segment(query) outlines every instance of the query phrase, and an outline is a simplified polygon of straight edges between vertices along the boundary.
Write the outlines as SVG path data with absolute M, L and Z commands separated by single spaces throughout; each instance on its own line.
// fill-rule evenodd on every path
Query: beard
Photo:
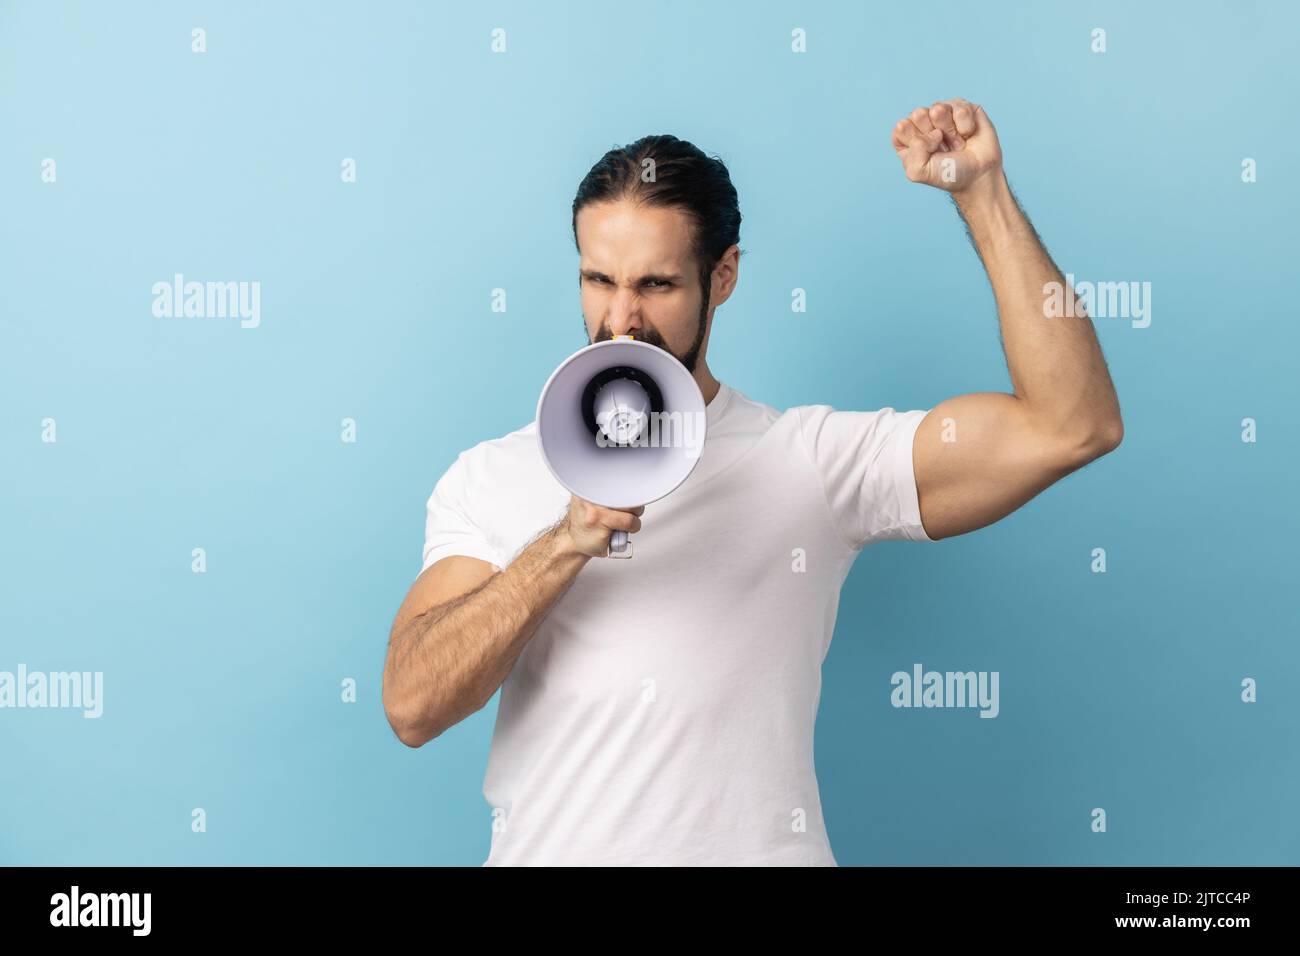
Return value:
M 705 335 L 707 324 L 708 302 L 706 298 L 702 305 L 698 318 L 697 331 L 693 342 L 686 352 L 679 354 L 670 350 L 656 329 L 644 328 L 633 334 L 636 340 L 655 346 L 672 355 L 690 372 L 694 374 Z M 589 344 L 610 340 L 614 337 L 607 323 L 602 323 L 594 339 L 588 334 Z

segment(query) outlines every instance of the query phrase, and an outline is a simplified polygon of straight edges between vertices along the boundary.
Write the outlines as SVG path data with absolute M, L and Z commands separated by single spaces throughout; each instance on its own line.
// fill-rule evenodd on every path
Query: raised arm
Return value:
M 1005 176 L 997 134 L 983 108 L 958 98 L 915 110 L 893 128 L 893 143 L 908 178 L 950 192 L 992 283 L 1012 392 L 971 392 L 936 404 L 919 426 L 913 446 L 913 461 L 922 522 L 930 538 L 938 539 L 972 531 L 999 520 L 1066 475 L 1119 446 L 1124 432 L 1117 397 L 1091 322 L 1077 301 L 1064 317 L 1046 317 L 1044 305 L 1048 283 L 1057 283 L 1067 297 L 1074 296 L 1013 196 Z

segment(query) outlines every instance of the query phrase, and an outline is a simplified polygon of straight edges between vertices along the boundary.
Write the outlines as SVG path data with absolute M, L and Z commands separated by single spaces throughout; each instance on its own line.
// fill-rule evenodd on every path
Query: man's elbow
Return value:
M 408 725 L 396 724 L 390 721 L 394 734 L 401 743 L 411 749 L 418 749 L 433 738 Z
M 489 701 L 485 700 L 468 709 L 443 706 L 432 712 L 428 710 L 417 710 L 400 705 L 386 689 L 384 693 L 384 707 L 387 720 L 396 737 L 409 748 L 417 749 L 435 739 L 469 715 L 483 709 Z
M 1122 418 L 1117 415 L 1113 418 L 1108 420 L 1098 428 L 1094 437 L 1095 457 L 1099 458 L 1117 449 L 1123 441 L 1124 429 Z
M 417 749 L 440 735 L 442 729 L 429 726 L 427 722 L 417 719 L 394 701 L 390 692 L 386 688 L 383 694 L 383 703 L 386 718 L 394 734 L 401 743 L 410 748 Z
M 1108 454 L 1118 448 L 1122 442 L 1124 433 L 1122 419 L 1117 416 L 1099 423 L 1067 442 L 1062 454 L 1071 469 L 1079 468 Z
M 396 720 L 390 715 L 389 724 L 398 740 L 408 748 L 417 749 L 439 736 L 442 730 L 433 729 L 408 722 Z

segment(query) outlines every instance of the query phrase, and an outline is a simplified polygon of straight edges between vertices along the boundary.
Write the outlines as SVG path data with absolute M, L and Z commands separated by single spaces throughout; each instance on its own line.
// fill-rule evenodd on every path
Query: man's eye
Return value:
M 665 280 L 650 280 L 649 284 L 654 287 L 658 288 L 670 286 L 672 284 Z

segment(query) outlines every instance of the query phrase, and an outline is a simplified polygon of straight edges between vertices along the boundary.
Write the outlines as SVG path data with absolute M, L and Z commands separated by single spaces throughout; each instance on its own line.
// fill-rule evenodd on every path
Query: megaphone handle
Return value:
M 616 530 L 612 532 L 609 544 L 608 552 L 608 556 L 612 558 L 632 558 L 632 547 L 627 531 Z

